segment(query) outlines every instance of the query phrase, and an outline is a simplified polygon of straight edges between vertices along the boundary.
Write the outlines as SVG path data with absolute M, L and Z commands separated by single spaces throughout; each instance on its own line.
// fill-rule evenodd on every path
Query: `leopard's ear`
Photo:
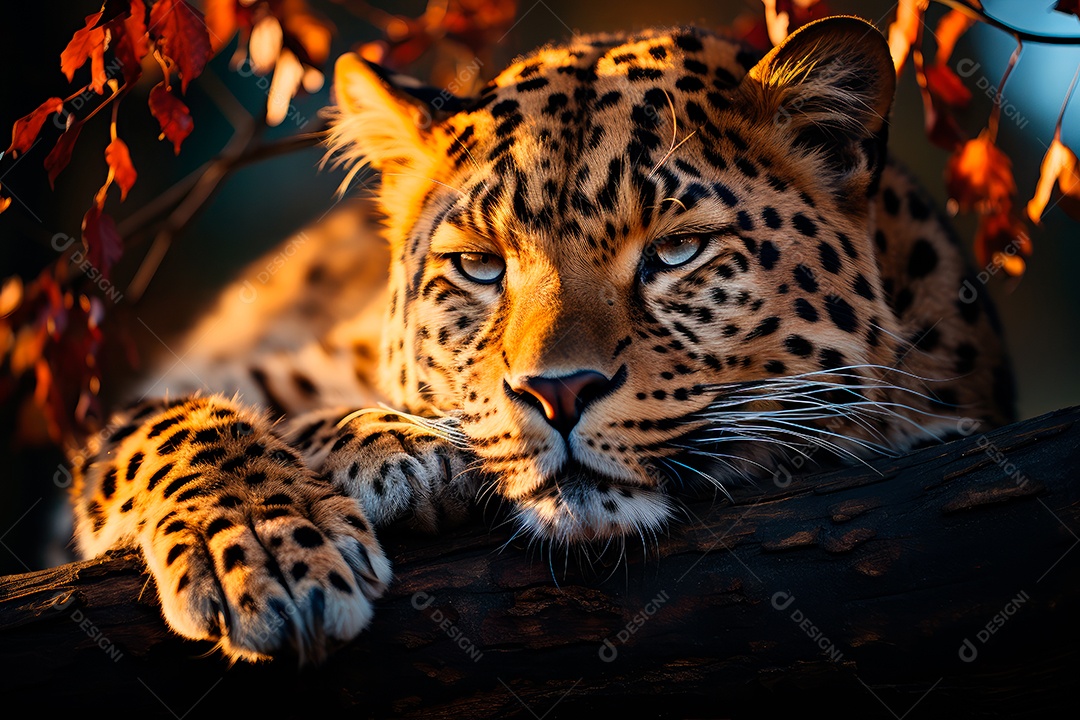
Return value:
M 338 59 L 335 66 L 334 83 L 335 106 L 331 110 L 331 127 L 328 144 L 338 161 L 351 167 L 346 184 L 365 163 L 386 174 L 393 172 L 428 175 L 436 159 L 436 151 L 429 131 L 435 114 L 430 104 L 411 94 L 415 89 L 407 86 L 408 79 L 397 78 L 364 60 L 354 53 L 347 53 Z
M 876 145 L 883 155 L 888 116 L 896 85 L 895 73 L 887 43 L 881 33 L 870 23 L 857 17 L 835 16 L 813 22 L 797 30 L 753 67 L 739 86 L 742 106 L 755 120 L 773 124 L 777 131 L 789 134 L 797 144 L 821 151 L 826 159 L 843 174 L 860 160 L 849 153 L 861 144 L 866 150 Z

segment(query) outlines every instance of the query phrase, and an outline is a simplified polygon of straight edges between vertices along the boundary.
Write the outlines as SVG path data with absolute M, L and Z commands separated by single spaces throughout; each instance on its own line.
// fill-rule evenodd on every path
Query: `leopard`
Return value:
M 85 558 L 123 547 L 142 552 L 169 628 L 187 638 L 211 641 L 232 662 L 297 657 L 301 663 L 320 663 L 367 628 L 393 571 L 375 532 L 392 526 L 436 534 L 467 521 L 493 501 L 503 508 L 516 535 L 575 549 L 670 528 L 687 499 L 765 480 L 794 455 L 848 463 L 942 441 L 967 425 L 1000 426 L 1014 417 L 1011 377 L 1000 326 L 988 299 L 960 292 L 973 273 L 956 235 L 920 184 L 888 152 L 888 126 L 897 77 L 887 43 L 872 23 L 839 15 L 805 25 L 763 56 L 723 33 L 687 25 L 581 36 L 522 55 L 469 98 L 429 88 L 348 52 L 336 62 L 327 154 L 348 170 L 338 209 L 241 273 L 189 332 L 184 351 L 132 386 L 133 398 L 73 460 L 75 544 Z M 348 189 L 372 181 L 369 202 L 345 201 Z

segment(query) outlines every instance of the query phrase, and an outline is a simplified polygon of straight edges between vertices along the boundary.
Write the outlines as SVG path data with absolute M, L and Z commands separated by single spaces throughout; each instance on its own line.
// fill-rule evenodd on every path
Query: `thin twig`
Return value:
M 1017 36 L 1017 45 L 1010 57 L 1006 68 L 1000 80 L 995 99 L 987 125 L 989 131 L 991 144 L 996 142 L 996 137 L 999 125 L 1003 93 L 1005 85 L 1021 54 L 1023 47 L 1022 41 Z

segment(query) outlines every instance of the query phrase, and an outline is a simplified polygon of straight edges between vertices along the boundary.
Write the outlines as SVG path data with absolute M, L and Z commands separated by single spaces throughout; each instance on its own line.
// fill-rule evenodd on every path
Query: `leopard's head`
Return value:
M 872 243 L 870 197 L 880 173 L 895 78 L 887 46 L 874 26 L 854 18 L 832 18 L 808 25 L 760 60 L 734 41 L 690 28 L 654 30 L 630 36 L 589 36 L 518 59 L 472 99 L 401 88 L 354 55 L 338 61 L 332 147 L 348 162 L 363 161 L 378 169 L 392 255 L 391 294 L 382 363 L 387 391 L 404 408 L 452 412 L 500 494 L 516 505 L 523 525 L 540 536 L 565 540 L 652 531 L 670 516 L 678 489 L 754 470 L 772 450 L 798 444 L 796 427 L 816 423 L 809 378 L 845 367 L 822 386 L 834 396 L 870 377 L 869 366 L 886 364 L 893 349 Z M 823 433 L 855 435 L 865 421 L 834 413 Z

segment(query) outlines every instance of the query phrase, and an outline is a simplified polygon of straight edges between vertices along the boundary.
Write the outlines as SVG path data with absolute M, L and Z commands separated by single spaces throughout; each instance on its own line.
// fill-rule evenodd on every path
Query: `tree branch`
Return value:
M 1052 716 L 1073 705 L 1080 599 L 1076 529 L 1080 526 L 1080 407 L 905 456 L 797 479 L 788 487 L 745 488 L 732 503 L 693 503 L 686 510 L 702 521 L 675 528 L 643 559 L 633 551 L 626 563 L 582 562 L 532 557 L 524 546 L 482 523 L 435 539 L 382 534 L 397 573 L 389 594 L 379 602 L 372 628 L 321 668 L 300 672 L 288 662 L 230 668 L 204 644 L 185 642 L 167 632 L 137 556 L 125 555 L 0 579 L 0 687 L 65 708 L 79 708 L 105 685 L 132 711 L 161 712 L 160 700 L 179 716 L 198 703 L 290 715 L 337 708 L 376 716 L 447 717 L 540 717 L 557 704 L 559 717 L 603 713 L 765 717 L 821 702 L 861 717 L 899 717 L 918 702 L 921 716 Z
M 1031 42 L 1047 44 L 1058 44 L 1073 45 L 1080 44 L 1080 36 L 1070 35 L 1062 36 L 1026 31 L 1008 24 L 986 13 L 984 9 L 968 0 L 933 0 L 938 3 L 992 27 L 1005 31 L 1016 38 L 1018 42 Z

